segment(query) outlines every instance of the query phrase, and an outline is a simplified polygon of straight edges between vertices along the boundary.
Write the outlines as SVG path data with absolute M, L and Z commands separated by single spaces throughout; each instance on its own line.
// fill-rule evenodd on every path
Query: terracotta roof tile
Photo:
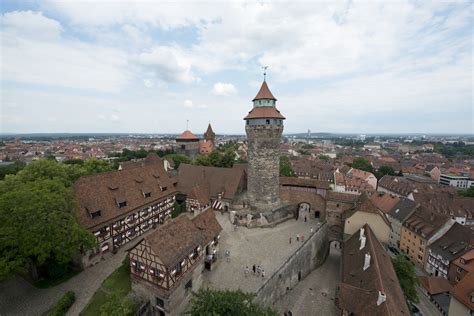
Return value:
M 256 96 L 252 101 L 263 99 L 266 99 L 277 100 L 273 95 L 269 89 L 267 84 L 264 80 L 259 91 Z
M 175 138 L 178 139 L 197 139 L 195 140 L 200 139 L 190 131 L 188 130 L 187 130 L 185 131 L 180 135 Z
M 337 302 L 338 306 L 347 311 L 356 315 L 410 315 L 404 296 L 390 258 L 374 234 L 369 225 L 363 225 L 366 242 L 364 249 L 360 250 L 361 241 L 359 240 L 360 230 L 351 236 L 344 244 L 342 258 L 342 270 L 341 283 L 339 287 Z M 386 295 L 386 301 L 377 306 L 377 300 L 379 291 Z M 365 271 L 363 268 L 366 254 L 370 254 L 370 265 Z
M 269 106 L 263 106 L 261 107 L 254 107 L 248 114 L 244 119 L 244 120 L 251 119 L 266 118 L 285 119 L 285 118 L 276 108 Z
M 198 215 L 192 219 L 193 224 L 201 231 L 205 238 L 205 244 L 209 243 L 218 235 L 219 235 L 222 230 L 221 226 L 217 220 L 214 212 L 211 208 Z
M 421 284 L 427 291 L 430 295 L 433 295 L 441 293 L 448 292 L 452 289 L 452 285 L 448 282 L 448 280 L 443 277 L 427 276 L 419 276 L 418 278 Z
M 465 276 L 458 284 L 454 286 L 453 290 L 451 291 L 451 295 L 471 310 L 474 310 L 474 304 L 471 300 L 471 298 L 474 294 L 474 270 Z
M 121 170 L 80 177 L 74 184 L 74 193 L 79 206 L 76 211 L 76 216 L 79 224 L 89 229 L 103 225 L 118 218 L 123 217 L 131 212 L 148 206 L 168 196 L 174 196 L 177 192 L 170 178 L 164 169 L 162 160 L 155 154 L 150 154 L 144 161 L 129 163 Z M 101 210 L 100 216 L 91 219 L 91 213 Z M 120 208 L 117 204 L 121 202 L 126 202 L 126 206 Z M 144 193 L 150 193 L 150 198 L 145 198 Z M 167 188 L 162 191 L 161 188 Z

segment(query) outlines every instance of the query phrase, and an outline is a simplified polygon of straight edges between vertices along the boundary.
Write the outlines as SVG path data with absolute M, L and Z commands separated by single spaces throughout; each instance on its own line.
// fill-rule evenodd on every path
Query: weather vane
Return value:
M 266 71 L 268 67 L 269 66 L 265 66 L 261 67 L 264 69 L 264 74 L 263 72 L 264 77 L 264 81 L 266 81 Z
M 187 119 L 186 122 L 186 130 L 189 130 L 189 119 Z

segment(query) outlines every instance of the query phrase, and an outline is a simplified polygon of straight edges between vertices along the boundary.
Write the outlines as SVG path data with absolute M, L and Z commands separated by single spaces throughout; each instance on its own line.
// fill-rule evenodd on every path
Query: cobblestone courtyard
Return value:
M 297 221 L 292 219 L 280 224 L 273 228 L 258 228 L 248 229 L 240 226 L 235 232 L 226 214 L 222 215 L 217 213 L 217 217 L 223 228 L 221 235 L 219 263 L 213 271 L 204 273 L 210 287 L 225 289 L 240 289 L 246 292 L 255 292 L 276 269 L 294 253 L 301 243 L 296 241 L 296 234 L 303 234 L 305 239 L 311 234 L 311 227 L 316 231 L 319 224 L 317 221 L 304 222 L 304 216 Z M 287 310 L 291 310 L 294 315 L 315 315 L 316 310 L 321 311 L 321 315 L 336 315 L 336 310 L 334 303 L 334 298 L 336 286 L 339 281 L 339 269 L 340 251 L 331 249 L 331 254 L 324 264 L 313 272 L 286 295 L 275 307 L 282 313 Z M 253 264 L 261 265 L 265 272 L 265 278 L 253 274 L 252 268 Z M 225 250 L 230 250 L 230 258 L 228 262 L 224 256 Z M 251 273 L 246 277 L 245 270 L 247 265 Z M 290 236 L 293 241 L 289 243 Z

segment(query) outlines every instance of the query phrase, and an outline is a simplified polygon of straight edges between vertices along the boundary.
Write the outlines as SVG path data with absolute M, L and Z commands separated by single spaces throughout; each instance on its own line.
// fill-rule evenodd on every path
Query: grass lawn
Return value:
M 107 296 L 111 294 L 117 295 L 121 298 L 125 297 L 131 289 L 131 283 L 129 273 L 129 265 L 128 258 L 126 258 L 120 267 L 116 269 L 113 273 L 106 278 L 99 289 L 95 293 L 84 310 L 81 313 L 81 315 L 86 316 L 93 316 L 100 315 L 100 309 L 103 304 L 107 301 Z

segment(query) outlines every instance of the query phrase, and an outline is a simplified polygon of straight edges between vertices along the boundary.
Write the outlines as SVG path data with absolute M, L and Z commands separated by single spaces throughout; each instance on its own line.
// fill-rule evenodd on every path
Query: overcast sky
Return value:
M 270 1 L 221 3 L 216 1 L 163 3 L 138 1 L 21 1 L 1 0 L 1 91 L 0 132 L 124 132 L 167 133 L 184 131 L 187 118 L 192 132 L 203 133 L 210 121 L 216 133 L 244 133 L 243 118 L 250 109 L 263 77 L 261 66 L 268 65 L 267 83 L 278 100 L 277 107 L 286 117 L 285 132 L 340 132 L 373 133 L 377 132 L 474 133 L 473 100 L 473 6 L 470 1 L 446 2 L 351 1 L 327 2 Z

